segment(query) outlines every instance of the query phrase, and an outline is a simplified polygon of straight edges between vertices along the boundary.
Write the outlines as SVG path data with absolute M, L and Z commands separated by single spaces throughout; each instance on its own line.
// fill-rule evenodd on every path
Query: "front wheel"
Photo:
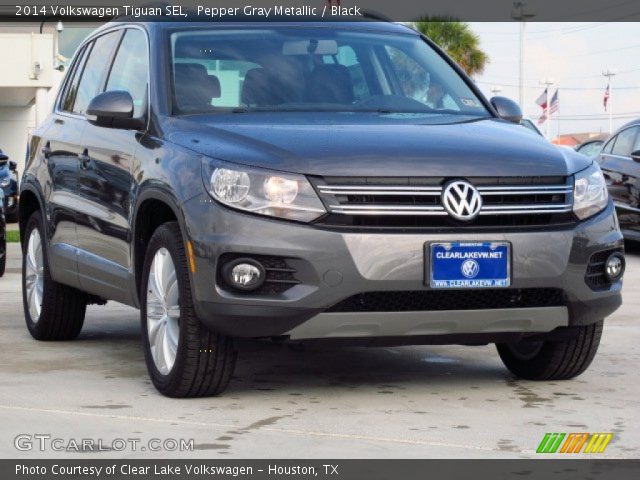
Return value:
M 577 327 L 578 332 L 574 337 L 567 340 L 538 342 L 524 341 L 509 343 L 497 344 L 497 350 L 505 366 L 515 375 L 522 378 L 532 380 L 562 380 L 574 378 L 584 372 L 590 365 L 597 351 L 600 342 L 603 326 L 603 320 L 590 325 Z
M 206 328 L 197 317 L 194 309 L 185 250 L 180 229 L 176 222 L 161 225 L 154 233 L 149 243 L 144 264 L 141 287 L 141 319 L 146 365 L 154 385 L 162 394 L 172 397 L 200 397 L 217 395 L 226 389 L 234 369 L 237 356 L 237 350 L 233 339 L 213 332 Z

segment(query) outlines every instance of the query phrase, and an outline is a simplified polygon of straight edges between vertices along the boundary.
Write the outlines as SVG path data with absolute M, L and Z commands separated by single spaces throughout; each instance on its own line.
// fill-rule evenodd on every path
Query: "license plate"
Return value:
M 510 283 L 510 244 L 506 242 L 443 242 L 426 244 L 429 262 L 426 262 L 428 271 L 429 284 L 431 288 L 491 288 L 508 287 Z

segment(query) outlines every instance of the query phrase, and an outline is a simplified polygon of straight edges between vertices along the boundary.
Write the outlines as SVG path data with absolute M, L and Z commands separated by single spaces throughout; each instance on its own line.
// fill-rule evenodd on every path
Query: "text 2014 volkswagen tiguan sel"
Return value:
M 275 24 L 129 24 L 123 22 L 103 27 L 84 42 L 75 55 L 50 118 L 33 133 L 21 189 L 19 215 L 24 256 L 23 273 L 24 310 L 29 331 L 38 340 L 72 339 L 80 333 L 87 305 L 112 300 L 140 308 L 147 367 L 157 390 L 172 397 L 219 394 L 228 384 L 237 358 L 236 337 L 271 338 L 293 341 L 326 340 L 349 344 L 496 344 L 502 360 L 515 375 L 531 379 L 568 379 L 586 370 L 597 350 L 605 318 L 619 307 L 624 262 L 622 235 L 599 166 L 578 153 L 559 149 L 519 125 L 520 108 L 506 98 L 485 99 L 466 75 L 430 41 L 404 26 L 371 22 Z

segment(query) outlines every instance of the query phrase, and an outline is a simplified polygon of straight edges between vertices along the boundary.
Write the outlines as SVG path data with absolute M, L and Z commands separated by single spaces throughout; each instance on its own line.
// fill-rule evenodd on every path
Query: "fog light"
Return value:
M 264 283 L 265 277 L 265 270 L 261 263 L 251 258 L 238 258 L 224 265 L 223 270 L 223 276 L 227 284 L 232 287 L 240 290 L 249 291 L 257 289 Z
M 618 252 L 613 252 L 607 259 L 605 263 L 605 275 L 607 279 L 611 282 L 615 282 L 621 278 L 624 272 L 625 266 L 625 262 L 624 258 L 622 254 Z

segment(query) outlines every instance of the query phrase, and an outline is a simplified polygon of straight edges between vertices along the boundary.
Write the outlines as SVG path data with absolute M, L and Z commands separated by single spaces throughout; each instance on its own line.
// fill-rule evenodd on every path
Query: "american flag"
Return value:
M 550 102 L 549 110 L 550 114 L 557 112 L 559 108 L 558 89 L 556 89 L 556 91 L 553 96 Z
M 610 96 L 610 84 L 608 84 L 604 94 L 603 103 L 605 112 L 606 110 L 607 112 L 607 106 Z

